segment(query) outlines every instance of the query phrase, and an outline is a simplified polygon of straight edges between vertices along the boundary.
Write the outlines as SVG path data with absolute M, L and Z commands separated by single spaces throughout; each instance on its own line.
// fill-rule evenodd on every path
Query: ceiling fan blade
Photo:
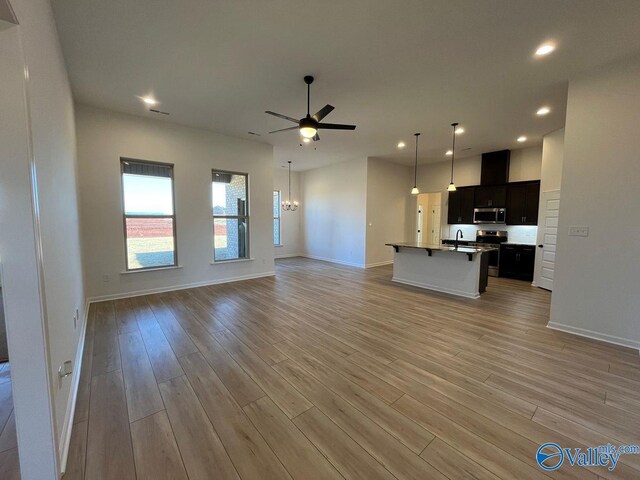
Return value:
M 335 109 L 332 105 L 327 104 L 326 106 L 321 109 L 315 114 L 312 116 L 315 120 L 319 122 L 330 113 Z
M 299 120 L 288 116 L 284 115 L 271 111 L 265 111 L 265 113 L 278 117 L 283 119 L 288 120 L 297 124 L 299 123 Z
M 322 129 L 344 130 L 356 130 L 356 125 L 339 124 L 323 123 L 319 123 L 317 127 L 317 128 Z
M 318 134 L 317 132 L 314 137 L 311 139 L 314 141 L 319 141 L 320 139 L 319 135 Z
M 270 134 L 285 131 L 296 130 L 300 127 L 297 126 L 293 126 L 295 127 L 290 127 L 269 132 Z

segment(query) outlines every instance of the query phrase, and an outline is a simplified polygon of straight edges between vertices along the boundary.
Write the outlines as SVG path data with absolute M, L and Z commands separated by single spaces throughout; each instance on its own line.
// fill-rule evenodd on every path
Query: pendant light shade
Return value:
M 413 195 L 417 195 L 420 193 L 418 188 L 417 187 L 417 173 L 418 151 L 418 138 L 420 134 L 421 133 L 415 133 L 415 154 L 414 175 L 414 185 L 411 191 L 412 196 Z
M 291 161 L 288 161 L 288 200 L 282 200 L 282 207 L 284 211 L 296 211 L 299 205 L 299 202 L 294 200 L 295 201 L 291 202 Z
M 455 148 L 456 130 L 458 124 L 457 122 L 451 124 L 453 130 L 452 137 L 453 137 L 452 141 L 451 158 L 451 172 L 450 183 L 447 189 L 449 192 L 456 191 L 456 186 L 455 186 L 453 177 L 454 171 Z

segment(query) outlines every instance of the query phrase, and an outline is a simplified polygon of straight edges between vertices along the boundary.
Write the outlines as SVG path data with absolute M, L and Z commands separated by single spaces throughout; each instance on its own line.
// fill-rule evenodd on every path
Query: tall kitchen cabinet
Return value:
M 474 196 L 474 187 L 461 187 L 454 191 L 448 193 L 448 224 L 473 224 Z
M 537 225 L 540 188 L 540 181 L 532 181 L 528 182 L 523 182 L 511 183 L 507 185 L 507 198 L 506 223 L 510 225 Z

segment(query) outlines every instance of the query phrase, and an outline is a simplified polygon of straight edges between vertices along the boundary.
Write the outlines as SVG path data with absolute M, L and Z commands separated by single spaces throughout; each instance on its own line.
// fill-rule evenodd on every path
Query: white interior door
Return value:
M 536 286 L 549 290 L 553 290 L 553 283 L 557 240 L 558 220 L 560 200 L 560 191 L 550 191 L 548 192 L 542 192 L 541 197 L 540 221 L 538 231 L 538 248 L 536 266 L 537 270 L 537 275 Z
M 431 219 L 430 223 L 431 229 L 431 244 L 436 245 L 440 245 L 440 236 L 441 210 L 440 205 L 436 205 L 431 208 L 430 216 L 431 214 Z

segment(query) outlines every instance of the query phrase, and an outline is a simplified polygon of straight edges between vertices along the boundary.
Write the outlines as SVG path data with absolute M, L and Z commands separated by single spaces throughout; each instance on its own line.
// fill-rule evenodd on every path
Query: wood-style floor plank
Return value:
M 143 339 L 149 359 L 152 365 L 153 371 L 158 383 L 159 383 L 184 374 L 173 351 L 151 309 L 142 297 L 134 297 L 132 301 L 137 324 Z
M 395 476 L 400 479 L 420 479 L 424 478 L 445 479 L 443 475 L 424 461 L 390 434 L 346 401 L 322 386 L 306 371 L 288 359 L 274 367 L 306 396 L 311 399 L 316 406 Z
M 122 358 L 122 368 L 124 375 L 125 389 L 130 423 L 165 409 L 157 384 L 140 332 L 120 334 L 119 341 Z
M 151 295 L 140 298 L 146 301 L 154 315 L 172 349 L 177 357 L 197 352 L 197 348 L 177 320 L 168 307 L 164 305 L 161 299 L 158 295 Z
M 293 421 L 305 434 L 323 454 L 340 472 L 347 480 L 371 480 L 375 479 L 392 480 L 396 478 L 318 409 L 314 407 L 295 418 Z
M 0 432 L 0 453 L 17 447 L 16 425 L 15 420 L 15 410 L 13 411 L 5 424 L 3 429 Z
M 86 478 L 93 480 L 136 480 L 135 470 L 123 380 L 121 370 L 115 371 L 95 376 L 92 379 L 89 424 L 87 443 Z
M 115 312 L 113 302 L 100 302 L 95 305 L 96 309 L 95 319 L 93 353 L 92 366 L 91 367 L 93 376 L 114 371 L 120 369 L 120 355 L 118 343 L 118 329 L 115 318 Z
M 87 441 L 88 424 L 88 420 L 73 424 L 66 467 L 63 480 L 85 480 L 85 468 Z
M 181 376 L 160 384 L 160 389 L 175 438 L 190 480 L 209 480 L 213 474 L 220 479 L 240 479 L 226 451 L 197 398 L 195 393 L 185 376 Z
M 131 424 L 131 433 L 138 480 L 187 480 L 187 475 L 166 412 L 162 411 L 139 420 Z
M 635 480 L 640 477 L 640 455 L 624 455 L 613 472 L 597 467 L 572 467 L 544 473 L 534 460 L 538 445 L 552 441 L 564 447 L 586 448 L 603 444 L 637 443 L 640 424 L 640 358 L 636 351 L 548 329 L 550 294 L 525 282 L 491 277 L 485 294 L 473 301 L 392 283 L 390 265 L 364 270 L 300 258 L 277 260 L 277 276 L 93 304 L 90 310 L 66 480 L 91 480 L 141 478 L 211 479 L 311 479 L 315 478 L 382 479 L 579 479 Z M 10 377 L 0 380 L 0 428 L 11 431 L 11 404 Z M 0 478 L 16 478 L 17 450 L 0 451 Z M 0 431 L 0 445 L 9 437 Z
M 222 382 L 200 354 L 193 354 L 181 358 L 181 363 L 209 418 L 219 435 L 237 470 L 243 479 L 278 479 L 291 478 L 284 467 L 248 418 L 242 409 L 234 400 Z
M 0 478 L 3 480 L 21 480 L 18 449 L 16 448 L 11 450 L 0 453 Z
M 266 396 L 256 401 L 251 403 L 244 407 L 245 412 L 288 471 L 296 479 L 323 480 L 338 479 L 342 478 L 335 469 L 276 405 L 269 397 Z
M 451 479 L 488 480 L 498 480 L 499 478 L 446 443 L 439 438 L 435 438 L 426 448 L 421 454 L 422 457 L 444 474 Z

